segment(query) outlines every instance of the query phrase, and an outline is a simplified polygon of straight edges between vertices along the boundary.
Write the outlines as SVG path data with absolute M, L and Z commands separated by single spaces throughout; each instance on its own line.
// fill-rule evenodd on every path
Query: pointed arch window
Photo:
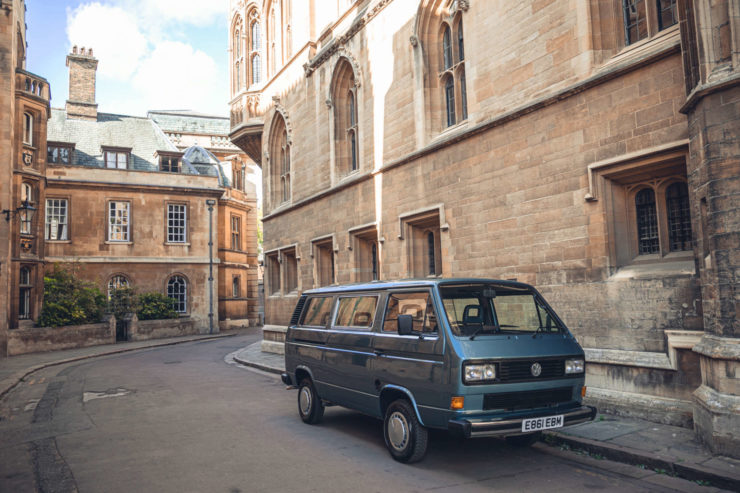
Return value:
M 354 70 L 349 61 L 345 58 L 338 63 L 334 71 L 332 86 L 332 102 L 334 121 L 334 151 L 337 174 L 341 177 L 360 169 L 358 98 L 358 89 L 355 79 Z
M 442 96 L 444 101 L 445 117 L 442 126 L 449 127 L 468 119 L 464 58 L 465 58 L 463 25 L 462 14 L 455 9 L 456 14 L 448 20 L 442 21 L 440 46 L 442 55 L 439 73 L 442 89 Z
M 354 171 L 358 169 L 357 162 L 357 127 L 356 110 L 354 88 L 351 88 L 347 96 L 348 100 L 349 126 L 347 130 L 348 137 L 347 137 L 350 144 L 350 157 L 351 171 Z
M 445 71 L 453 66 L 452 58 L 451 34 L 449 25 L 445 23 L 444 27 L 443 40 L 443 64 Z
M 261 26 L 259 21 L 254 21 L 251 26 L 251 48 L 253 51 L 257 51 L 261 50 Z
M 252 9 L 247 17 L 250 19 L 249 29 L 248 46 L 248 65 L 247 84 L 252 85 L 261 83 L 263 79 L 262 60 L 262 30 L 258 10 Z
M 288 136 L 285 120 L 280 113 L 276 113 L 271 127 L 269 145 L 270 162 L 269 167 L 271 198 L 272 204 L 276 206 L 289 201 L 291 197 L 291 143 Z
M 19 215 L 20 219 L 20 233 L 26 235 L 32 235 L 32 214 L 26 209 L 21 210 Z M 21 200 L 24 204 L 28 204 L 30 206 L 34 206 L 35 202 L 35 196 L 33 186 L 29 183 L 24 182 L 21 186 Z

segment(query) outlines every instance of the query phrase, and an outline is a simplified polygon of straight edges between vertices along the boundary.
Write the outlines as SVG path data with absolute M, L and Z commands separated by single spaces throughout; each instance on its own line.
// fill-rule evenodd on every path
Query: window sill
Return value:
M 188 242 L 164 242 L 164 245 L 167 246 L 176 246 L 189 247 L 191 244 Z
M 461 131 L 468 127 L 470 120 L 469 115 L 468 118 L 457 123 L 442 130 L 437 137 L 436 136 L 433 140 L 441 139 L 447 137 L 451 134 L 457 133 L 457 131 Z
M 45 239 L 45 242 L 48 244 L 70 244 L 73 242 L 70 240 L 57 240 Z
M 631 280 L 650 279 L 672 277 L 688 277 L 695 276 L 696 273 L 693 255 L 686 256 L 684 252 L 674 252 L 661 258 L 657 255 L 645 255 L 636 257 L 632 263 L 619 269 L 616 273 L 609 277 L 608 280 L 618 281 L 625 280 Z
M 675 44 L 680 43 L 680 33 L 678 24 L 662 31 L 655 35 L 626 46 L 598 68 L 603 69 L 626 61 L 644 57 L 649 55 L 656 51 L 660 51 Z
M 103 243 L 110 245 L 131 245 L 134 243 L 131 241 L 117 241 L 107 240 Z

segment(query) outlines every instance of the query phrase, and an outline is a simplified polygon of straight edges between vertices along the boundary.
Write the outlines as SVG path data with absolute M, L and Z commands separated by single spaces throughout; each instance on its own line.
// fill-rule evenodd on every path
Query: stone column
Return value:
M 694 393 L 694 422 L 698 438 L 716 453 L 740 457 L 740 323 L 737 303 L 740 297 L 740 5 L 736 0 L 679 0 L 682 46 L 688 100 L 681 111 L 688 116 L 690 145 L 687 172 L 692 202 L 692 223 L 695 239 L 695 256 L 701 283 L 705 334 L 694 350 L 700 355 L 702 384 Z

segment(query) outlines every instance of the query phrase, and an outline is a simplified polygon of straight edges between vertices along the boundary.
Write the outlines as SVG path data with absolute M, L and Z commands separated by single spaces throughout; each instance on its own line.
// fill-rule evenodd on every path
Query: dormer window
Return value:
M 179 173 L 181 169 L 181 163 L 182 153 L 164 152 L 159 151 L 154 154 L 159 160 L 159 168 L 161 172 Z
M 74 148 L 74 144 L 66 143 L 49 142 L 47 146 L 47 164 L 52 164 L 67 165 L 71 164 Z
M 130 157 L 131 148 L 125 148 L 103 147 L 103 155 L 106 168 L 119 169 L 129 169 Z

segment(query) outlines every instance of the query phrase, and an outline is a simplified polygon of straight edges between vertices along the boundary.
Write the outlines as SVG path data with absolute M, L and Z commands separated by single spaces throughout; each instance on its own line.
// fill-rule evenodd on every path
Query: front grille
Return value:
M 499 363 L 498 374 L 498 380 L 501 382 L 513 382 L 520 381 L 539 380 L 551 378 L 560 378 L 565 376 L 565 359 L 548 359 L 536 360 L 503 361 Z M 536 377 L 532 376 L 531 371 L 531 365 L 536 362 L 542 366 L 541 374 Z
M 483 410 L 505 409 L 508 410 L 529 409 L 554 406 L 563 403 L 569 402 L 573 400 L 573 391 L 572 387 L 565 387 L 552 389 L 518 392 L 513 392 L 489 394 L 484 394 L 483 406 Z

